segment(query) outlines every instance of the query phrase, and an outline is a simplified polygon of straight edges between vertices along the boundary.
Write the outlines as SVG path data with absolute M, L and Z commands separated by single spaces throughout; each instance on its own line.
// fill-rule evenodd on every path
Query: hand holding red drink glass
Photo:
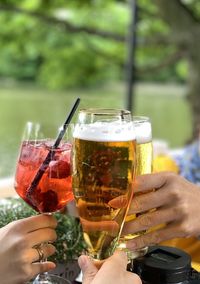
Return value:
M 71 125 L 69 124 L 78 106 L 80 99 L 78 98 L 75 102 L 62 127 L 54 134 L 51 126 L 51 135 L 45 132 L 48 128 L 42 128 L 40 124 L 28 122 L 25 131 L 17 165 L 15 179 L 15 188 L 20 197 L 34 209 L 40 213 L 50 214 L 64 208 L 67 203 L 73 199 L 70 167 L 71 147 L 72 149 L 71 143 L 69 143 L 71 137 Z M 46 272 L 39 274 L 33 282 L 35 284 L 69 284 L 69 281 L 56 275 L 51 275 Z M 39 242 L 36 246 L 32 247 L 38 252 L 38 261 L 45 261 L 45 256 L 43 246 L 46 245 Z M 51 137 L 52 134 L 54 139 L 46 137 Z
M 45 134 L 45 129 L 42 129 L 41 125 L 28 122 L 26 125 L 24 136 L 21 146 L 20 152 L 17 165 L 15 179 L 15 188 L 20 197 L 36 211 L 40 213 L 51 214 L 60 210 L 70 201 L 73 200 L 71 169 L 71 153 L 72 145 L 70 140 L 71 124 L 68 128 L 64 136 L 57 146 L 55 148 L 55 139 L 51 139 L 49 134 Z M 44 273 L 37 276 L 33 283 L 36 284 L 55 284 L 60 283 L 66 284 L 71 282 L 58 276 Z M 39 244 L 34 248 L 38 251 L 39 261 L 45 261 L 45 257 L 43 248 L 46 244 Z

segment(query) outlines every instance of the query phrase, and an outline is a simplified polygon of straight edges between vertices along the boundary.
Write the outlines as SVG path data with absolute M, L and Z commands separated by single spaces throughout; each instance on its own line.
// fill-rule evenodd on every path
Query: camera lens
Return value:
M 137 273 L 141 278 L 144 284 L 186 284 L 190 283 L 189 281 L 191 270 L 191 257 L 186 253 L 181 250 L 175 248 L 162 246 L 155 246 L 151 247 L 146 255 L 140 258 L 135 259 L 133 263 L 133 272 Z

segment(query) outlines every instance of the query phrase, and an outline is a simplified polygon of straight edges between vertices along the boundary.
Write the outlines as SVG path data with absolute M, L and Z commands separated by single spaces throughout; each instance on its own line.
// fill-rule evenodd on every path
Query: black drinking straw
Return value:
M 77 98 L 69 114 L 68 114 L 66 119 L 56 139 L 53 145 L 50 150 L 45 159 L 41 165 L 39 169 L 31 183 L 30 187 L 28 188 L 26 196 L 29 197 L 31 196 L 35 188 L 38 184 L 41 179 L 51 160 L 55 153 L 55 151 L 54 151 L 59 145 L 62 139 L 71 120 L 80 102 L 80 98 Z

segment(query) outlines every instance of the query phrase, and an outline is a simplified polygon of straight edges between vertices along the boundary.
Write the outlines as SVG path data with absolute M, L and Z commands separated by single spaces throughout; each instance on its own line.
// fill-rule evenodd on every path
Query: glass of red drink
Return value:
M 50 214 L 58 211 L 65 207 L 67 203 L 74 199 L 72 191 L 72 182 L 70 166 L 72 145 L 70 141 L 70 137 L 71 125 L 68 127 L 65 135 L 57 147 L 53 147 L 54 143 L 54 139 L 48 138 L 44 133 L 40 125 L 29 122 L 28 121 L 22 142 L 19 156 L 16 169 L 15 180 L 15 189 L 19 196 L 36 211 L 40 213 Z M 37 276 L 34 284 L 44 283 L 50 284 L 55 283 L 70 283 L 68 280 L 60 282 L 60 276 L 57 281 L 55 275 L 50 275 L 47 273 Z M 46 161 L 47 154 L 49 158 Z

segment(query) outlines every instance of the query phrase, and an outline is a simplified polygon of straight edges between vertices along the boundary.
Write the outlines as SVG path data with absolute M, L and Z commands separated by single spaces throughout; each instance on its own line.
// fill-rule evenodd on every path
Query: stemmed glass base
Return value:
M 32 284 L 73 284 L 70 281 L 59 276 L 51 274 L 43 273 L 45 274 L 41 274 L 37 276 L 35 280 L 34 280 Z

